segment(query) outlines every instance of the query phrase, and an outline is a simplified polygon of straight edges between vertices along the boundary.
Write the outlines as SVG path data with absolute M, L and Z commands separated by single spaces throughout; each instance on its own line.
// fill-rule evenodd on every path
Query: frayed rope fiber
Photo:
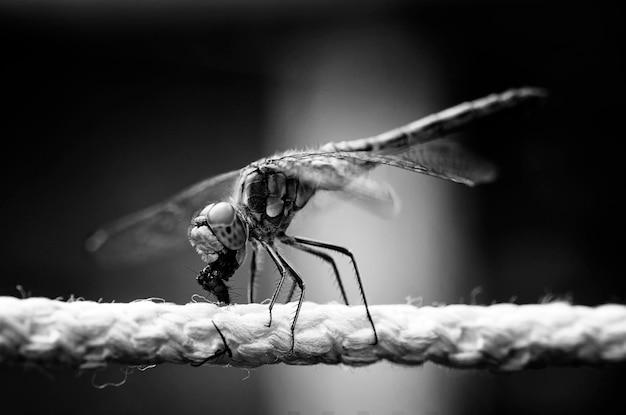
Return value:
M 576 306 L 561 302 L 531 305 L 498 304 L 486 306 L 470 305 L 427 306 L 397 305 L 381 305 L 369 307 L 380 339 L 377 345 L 372 345 L 373 335 L 363 306 L 305 303 L 296 326 L 294 351 L 290 354 L 291 342 L 290 326 L 296 303 L 274 306 L 272 325 L 267 327 L 269 320 L 268 306 L 260 304 L 218 306 L 208 303 L 192 303 L 181 305 L 143 300 L 130 303 L 103 303 L 88 301 L 63 301 L 39 298 L 0 297 L 0 363 L 33 366 L 66 366 L 83 369 L 95 369 L 114 363 L 132 365 L 148 365 L 162 363 L 228 365 L 238 367 L 251 367 L 279 363 L 306 365 L 321 363 L 360 366 L 383 360 L 405 365 L 419 365 L 429 361 L 449 367 L 509 371 L 556 365 L 579 365 L 602 366 L 626 361 L 626 306 L 606 305 L 595 307 Z M 230 356 L 219 332 L 224 336 Z

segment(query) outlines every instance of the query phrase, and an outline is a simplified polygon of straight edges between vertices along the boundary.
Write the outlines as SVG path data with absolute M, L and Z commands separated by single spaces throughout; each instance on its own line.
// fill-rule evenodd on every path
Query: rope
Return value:
M 553 365 L 581 365 L 602 366 L 626 361 L 626 306 L 604 305 L 595 308 L 559 303 L 529 305 L 497 304 L 488 306 L 458 305 L 417 307 L 410 305 L 382 305 L 369 307 L 380 338 L 378 344 L 372 346 L 373 333 L 362 306 L 304 303 L 296 328 L 294 352 L 290 354 L 291 340 L 290 326 L 296 303 L 274 306 L 272 327 L 266 327 L 269 317 L 267 305 L 256 304 L 219 307 L 210 303 L 192 303 L 181 305 L 143 300 L 130 303 L 103 303 L 88 301 L 63 301 L 39 298 L 0 297 L 0 363 L 33 366 L 68 366 L 83 369 L 99 368 L 111 363 L 134 365 L 149 365 L 162 363 L 227 365 L 239 367 L 254 367 L 282 362 L 295 365 L 326 364 L 365 365 L 385 360 L 404 365 L 419 365 L 429 361 L 450 367 L 510 371 Z

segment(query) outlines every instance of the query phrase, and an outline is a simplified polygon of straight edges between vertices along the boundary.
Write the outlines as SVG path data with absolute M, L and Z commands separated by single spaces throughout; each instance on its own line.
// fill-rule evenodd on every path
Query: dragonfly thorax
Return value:
M 188 236 L 191 244 L 195 249 L 208 264 L 203 273 L 222 280 L 228 280 L 244 261 L 246 253 L 246 244 L 248 237 L 248 228 L 240 214 L 231 204 L 223 202 L 206 205 L 193 219 L 188 232 Z M 200 276 L 198 282 L 206 286 L 200 282 Z
M 290 169 L 274 160 L 262 160 L 249 166 L 242 174 L 242 180 L 239 186 L 241 190 L 236 199 L 241 210 L 246 216 L 251 239 L 259 240 L 271 243 L 277 235 L 284 233 L 297 211 L 301 210 L 315 193 L 315 187 L 303 180 L 294 173 L 284 173 Z

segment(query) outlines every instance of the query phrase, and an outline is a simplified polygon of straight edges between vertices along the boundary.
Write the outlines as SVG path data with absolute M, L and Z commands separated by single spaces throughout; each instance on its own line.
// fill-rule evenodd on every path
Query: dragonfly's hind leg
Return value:
M 346 305 L 349 305 L 348 299 L 340 276 L 338 269 L 334 260 L 331 256 L 319 250 L 313 248 L 297 241 L 293 238 L 286 235 L 280 239 L 280 241 L 294 248 L 313 255 L 321 259 L 331 265 L 343 299 Z M 291 295 L 288 300 L 288 302 L 291 298 Z
M 286 274 L 289 274 L 300 289 L 300 295 L 295 315 L 293 319 L 291 327 L 292 339 L 291 352 L 293 352 L 295 341 L 294 336 L 296 323 L 299 315 L 304 298 L 305 289 L 305 285 L 302 279 L 288 261 L 279 254 L 270 244 L 262 242 L 263 246 L 267 251 L 281 274 L 281 278 L 271 299 L 269 307 L 270 316 L 270 320 L 267 326 L 271 326 L 272 318 L 272 310 L 285 280 Z
M 356 278 L 363 303 L 365 307 L 366 313 L 374 333 L 374 344 L 378 344 L 378 338 L 375 326 L 369 310 L 369 307 L 365 295 L 363 286 L 360 275 L 354 255 L 347 249 L 343 247 L 319 241 L 301 237 L 288 237 L 297 243 L 314 247 L 326 249 L 342 254 L 350 258 L 352 264 L 354 269 Z

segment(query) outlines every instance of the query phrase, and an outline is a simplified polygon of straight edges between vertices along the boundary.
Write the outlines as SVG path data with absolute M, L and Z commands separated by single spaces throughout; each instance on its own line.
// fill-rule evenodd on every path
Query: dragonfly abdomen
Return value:
M 321 151 L 332 152 L 350 152 L 354 151 L 392 154 L 404 151 L 410 147 L 427 143 L 444 137 L 468 127 L 475 122 L 493 114 L 497 114 L 506 110 L 516 109 L 521 106 L 544 101 L 547 95 L 546 91 L 540 88 L 526 87 L 524 88 L 510 89 L 501 93 L 492 94 L 476 100 L 465 102 L 400 127 L 375 136 L 347 141 L 328 143 L 321 147 Z

